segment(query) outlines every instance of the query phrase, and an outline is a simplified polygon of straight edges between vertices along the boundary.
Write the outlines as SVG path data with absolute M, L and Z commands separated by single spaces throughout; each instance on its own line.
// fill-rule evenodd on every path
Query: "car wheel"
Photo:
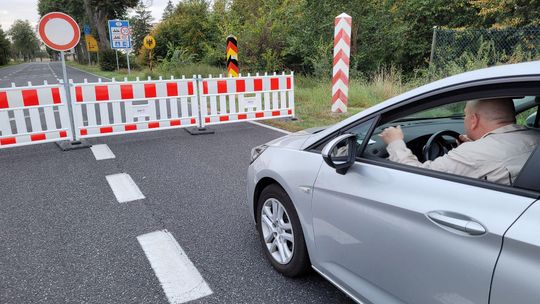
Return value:
M 258 201 L 257 212 L 257 227 L 265 255 L 276 270 L 285 275 L 291 277 L 299 276 L 305 273 L 309 270 L 310 263 L 300 222 L 298 216 L 290 198 L 284 190 L 277 184 L 273 184 L 268 186 L 262 191 Z

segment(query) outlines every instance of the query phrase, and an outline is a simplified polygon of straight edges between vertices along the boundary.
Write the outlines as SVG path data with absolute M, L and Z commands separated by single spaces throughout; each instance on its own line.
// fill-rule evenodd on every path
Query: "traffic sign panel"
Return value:
M 131 48 L 131 39 L 130 32 L 129 21 L 125 20 L 109 20 L 108 23 L 110 36 L 111 48 L 116 49 L 126 49 Z
M 73 18 L 66 14 L 59 12 L 51 12 L 42 17 L 38 26 L 38 32 L 40 37 L 45 44 L 52 49 L 59 51 L 66 51 L 75 47 L 78 43 L 80 39 L 80 30 L 78 25 Z

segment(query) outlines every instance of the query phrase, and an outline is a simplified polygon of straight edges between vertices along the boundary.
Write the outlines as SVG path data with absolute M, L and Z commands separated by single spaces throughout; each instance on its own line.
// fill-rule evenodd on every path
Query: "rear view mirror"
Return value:
M 330 167 L 335 168 L 337 173 L 341 174 L 345 174 L 349 168 L 355 163 L 357 147 L 356 134 L 345 134 L 339 136 L 332 140 L 322 149 L 321 153 L 324 160 Z

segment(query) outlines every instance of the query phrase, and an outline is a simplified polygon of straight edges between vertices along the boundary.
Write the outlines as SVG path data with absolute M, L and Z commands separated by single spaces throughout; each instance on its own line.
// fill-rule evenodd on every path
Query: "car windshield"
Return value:
M 445 118 L 453 118 L 464 117 L 464 109 L 466 104 L 466 101 L 461 102 L 448 104 L 412 114 L 399 120 L 401 121 L 414 120 L 422 119 Z M 529 103 L 535 99 L 535 96 L 526 96 L 524 97 L 520 97 L 512 98 L 515 106 L 517 110 L 522 105 Z
M 407 116 L 400 120 L 404 121 L 409 120 L 426 119 L 437 118 L 460 117 L 464 117 L 464 109 L 466 102 L 464 101 L 462 102 L 448 104 L 430 109 L 423 111 Z

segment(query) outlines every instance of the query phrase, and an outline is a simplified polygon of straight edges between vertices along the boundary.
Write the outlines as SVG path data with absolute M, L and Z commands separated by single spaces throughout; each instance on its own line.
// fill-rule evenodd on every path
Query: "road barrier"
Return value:
M 42 85 L 33 85 L 29 81 L 28 86 L 20 87 L 0 88 L 0 148 L 20 146 L 40 143 L 53 142 L 67 140 L 72 140 L 72 135 L 70 131 L 70 124 L 65 93 L 64 94 L 63 84 L 57 84 L 51 85 L 46 82 Z
M 280 75 L 274 74 L 275 75 L 253 76 L 249 75 L 246 77 L 212 78 L 202 79 L 202 92 L 200 92 L 200 100 L 201 122 L 205 125 L 211 125 L 227 123 L 250 120 L 258 120 L 285 117 L 294 117 L 294 105 L 293 74 L 287 75 L 284 73 Z
M 119 81 L 90 83 L 86 82 L 73 85 L 72 92 L 74 107 L 76 138 L 84 138 L 150 131 L 164 129 L 188 127 L 197 125 L 198 112 L 196 83 L 194 79 L 185 79 L 153 80 L 149 79 L 145 81 Z
M 148 80 L 125 81 L 93 82 L 74 83 L 70 80 L 70 91 L 73 109 L 74 135 L 70 131 L 70 118 L 64 84 L 32 86 L 0 88 L 0 148 L 19 146 L 40 143 L 61 141 L 167 129 L 193 127 L 203 129 L 208 125 L 215 125 L 234 122 L 287 117 L 294 117 L 294 74 L 272 75 L 252 75 L 235 77 L 203 78 L 199 77 L 176 79 L 172 77 L 168 79 Z

